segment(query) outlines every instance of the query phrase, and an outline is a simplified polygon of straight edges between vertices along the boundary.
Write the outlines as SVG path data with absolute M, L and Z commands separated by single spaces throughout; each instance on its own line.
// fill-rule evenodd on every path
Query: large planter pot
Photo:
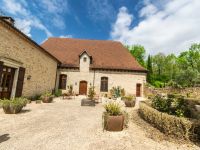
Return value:
M 37 104 L 41 104 L 41 100 L 36 100 L 35 103 Z
M 12 105 L 4 107 L 3 108 L 3 109 L 6 115 L 7 114 L 16 114 L 20 112 L 22 110 L 23 106 L 17 106 L 13 107 Z
M 124 116 L 122 115 L 118 116 L 108 116 L 104 118 L 105 120 L 104 119 L 105 123 L 105 129 L 108 131 L 122 131 L 124 126 Z
M 42 102 L 45 103 L 51 103 L 53 101 L 53 97 L 51 96 L 46 96 L 42 98 Z
M 135 105 L 135 101 L 130 101 L 126 100 L 124 101 L 127 108 L 128 107 L 134 107 Z

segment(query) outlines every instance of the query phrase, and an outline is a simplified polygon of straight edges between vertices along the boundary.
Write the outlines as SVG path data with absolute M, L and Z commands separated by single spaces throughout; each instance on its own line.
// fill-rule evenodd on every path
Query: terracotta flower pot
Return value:
M 51 103 L 53 101 L 53 97 L 51 96 L 49 97 L 47 96 L 42 98 L 43 103 Z
M 108 116 L 104 119 L 106 119 L 105 121 L 106 125 L 105 123 L 105 129 L 108 131 L 122 131 L 124 126 L 124 116 L 122 115 L 118 115 L 120 116 Z
M 135 105 L 135 101 L 130 101 L 126 100 L 124 101 L 127 108 L 128 107 L 134 107 Z
M 22 110 L 23 106 L 14 107 L 10 105 L 11 106 L 5 107 L 3 107 L 3 109 L 6 115 L 7 114 L 14 114 L 18 113 Z
M 36 100 L 35 103 L 37 104 L 41 104 L 41 100 Z

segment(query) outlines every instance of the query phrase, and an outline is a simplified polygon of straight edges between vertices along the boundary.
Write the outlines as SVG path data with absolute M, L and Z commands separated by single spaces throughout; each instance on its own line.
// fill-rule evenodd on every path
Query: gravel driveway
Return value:
M 27 105 L 24 112 L 16 115 L 7 115 L 3 113 L 2 108 L 0 111 L 0 150 L 71 150 L 99 150 L 97 149 L 106 150 L 141 150 L 143 149 L 154 150 L 167 149 L 165 150 L 184 149 L 200 149 L 200 148 L 194 145 L 180 145 L 164 141 L 165 142 L 157 142 L 145 136 L 145 134 L 141 127 L 132 122 L 129 123 L 129 127 L 121 132 L 110 132 L 102 131 L 102 116 L 103 108 L 101 103 L 94 107 L 80 106 L 80 99 L 76 98 L 75 100 L 61 100 L 58 98 L 54 100 L 54 103 L 46 104 L 38 104 L 32 103 Z M 127 110 L 131 112 L 131 109 Z

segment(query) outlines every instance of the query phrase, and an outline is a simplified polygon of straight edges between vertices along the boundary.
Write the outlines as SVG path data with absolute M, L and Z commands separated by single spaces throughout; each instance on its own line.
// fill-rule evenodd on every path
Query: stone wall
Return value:
M 20 34 L 18 33 L 12 28 L 6 24 L 4 22 L 0 21 L 0 57 L 2 58 L 6 58 L 14 60 L 21 63 L 24 68 L 26 69 L 25 74 L 23 89 L 22 95 L 25 96 L 32 96 L 39 93 L 42 93 L 48 90 L 52 90 L 55 86 L 55 82 L 56 74 L 57 64 L 56 60 L 51 57 L 47 54 L 42 51 L 43 50 L 39 48 L 33 44 Z M 26 80 L 29 75 L 31 76 L 31 80 Z
M 194 98 L 200 98 L 200 87 L 195 87 L 185 88 L 179 89 L 169 88 L 171 87 L 167 88 L 153 88 L 145 87 L 145 94 L 146 96 L 150 95 L 154 94 L 153 95 L 161 93 L 166 93 L 164 94 L 171 93 L 175 93 L 180 94 L 186 96 L 188 96 Z
M 81 72 L 77 69 L 78 70 L 66 69 L 59 69 L 58 71 L 58 75 L 61 74 L 66 74 L 67 76 L 67 86 L 72 85 L 73 85 L 74 91 L 74 92 L 78 94 L 79 92 L 79 85 L 80 81 L 84 80 L 87 81 L 88 88 L 94 84 L 96 93 L 98 94 L 101 93 L 100 90 L 101 77 L 108 77 L 108 87 L 109 91 L 112 87 L 116 86 L 120 86 L 125 89 L 127 95 L 128 94 L 136 94 L 136 84 L 139 83 L 142 85 L 141 89 L 142 97 L 143 95 L 143 87 L 146 82 L 146 75 L 145 73 L 127 72 L 107 71 L 95 71 L 91 70 L 87 72 Z M 59 75 L 57 78 L 57 86 L 58 88 L 59 79 Z

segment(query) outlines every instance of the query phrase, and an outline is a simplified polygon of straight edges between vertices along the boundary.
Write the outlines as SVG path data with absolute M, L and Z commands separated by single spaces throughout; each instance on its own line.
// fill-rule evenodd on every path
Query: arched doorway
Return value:
M 87 93 L 87 81 L 80 81 L 79 86 L 79 95 L 86 95 Z
M 137 83 L 136 86 L 136 97 L 141 97 L 141 86 L 143 86 L 139 83 Z

